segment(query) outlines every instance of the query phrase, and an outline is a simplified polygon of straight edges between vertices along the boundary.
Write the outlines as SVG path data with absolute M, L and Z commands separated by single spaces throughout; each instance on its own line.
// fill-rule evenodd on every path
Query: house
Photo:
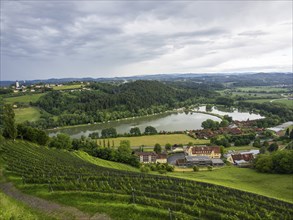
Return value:
M 157 158 L 157 154 L 154 152 L 137 152 L 136 155 L 140 157 L 139 158 L 140 163 L 155 163 Z
M 246 165 L 251 163 L 254 158 L 254 157 L 253 153 L 242 153 L 238 154 L 231 154 L 227 159 L 227 161 L 236 165 Z
M 221 154 L 220 147 L 218 146 L 196 146 L 192 147 L 186 148 L 185 153 L 189 156 L 208 156 L 210 158 L 221 158 Z
M 161 154 L 157 154 L 154 152 L 137 152 L 136 154 L 139 158 L 140 163 L 167 163 L 167 154 L 163 153 Z
M 156 163 L 167 163 L 167 154 L 165 153 L 160 153 L 162 154 L 157 154 Z

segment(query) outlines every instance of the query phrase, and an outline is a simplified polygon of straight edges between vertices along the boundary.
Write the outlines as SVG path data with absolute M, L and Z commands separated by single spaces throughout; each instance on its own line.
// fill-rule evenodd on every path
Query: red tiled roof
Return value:
M 254 158 L 252 153 L 248 153 L 250 154 L 239 154 L 231 155 L 233 160 L 233 161 L 238 160 L 250 161 L 254 159 L 252 158 Z

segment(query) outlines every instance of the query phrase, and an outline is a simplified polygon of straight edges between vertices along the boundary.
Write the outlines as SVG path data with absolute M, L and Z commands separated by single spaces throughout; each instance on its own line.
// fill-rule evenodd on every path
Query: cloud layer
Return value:
M 194 73 L 211 72 L 279 71 L 292 71 L 292 1 L 242 1 L 236 2 L 226 1 L 181 1 L 162 2 L 150 1 L 115 1 L 111 2 L 92 1 L 6 1 L 1 3 L 1 76 L 2 80 L 49 78 L 54 77 L 104 77 L 164 73 L 177 73 L 190 72 Z

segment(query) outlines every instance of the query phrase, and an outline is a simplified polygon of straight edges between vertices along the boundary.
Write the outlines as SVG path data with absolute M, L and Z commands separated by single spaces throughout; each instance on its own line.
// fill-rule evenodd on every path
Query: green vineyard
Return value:
M 1 144 L 0 150 L 0 154 L 5 164 L 5 174 L 8 176 L 16 176 L 22 179 L 21 186 L 43 186 L 52 194 L 58 192 L 70 193 L 82 192 L 88 195 L 90 200 L 94 200 L 94 196 L 98 196 L 106 201 L 113 201 L 130 206 L 134 204 L 151 209 L 162 210 L 162 212 L 155 213 L 157 219 L 278 219 L 287 220 L 292 219 L 293 213 L 293 204 L 242 191 L 209 184 L 157 175 L 153 175 L 107 168 L 98 166 L 85 161 L 74 155 L 66 151 L 51 149 L 22 141 L 8 141 Z M 142 215 L 139 219 L 144 219 Z

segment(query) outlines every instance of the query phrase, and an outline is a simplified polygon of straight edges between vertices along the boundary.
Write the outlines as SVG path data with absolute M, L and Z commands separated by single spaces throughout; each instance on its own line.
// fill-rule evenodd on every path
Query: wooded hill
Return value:
M 169 84 L 156 81 L 148 81 L 141 80 L 122 84 L 93 83 L 89 86 L 92 90 L 74 91 L 70 92 L 58 91 L 49 92 L 40 98 L 36 104 L 40 108 L 46 111 L 48 115 L 43 114 L 42 118 L 46 121 L 46 125 L 41 127 L 50 127 L 54 126 L 54 122 L 48 119 L 53 116 L 58 116 L 57 126 L 99 122 L 134 116 L 139 116 L 161 112 L 172 109 L 195 103 L 201 98 L 204 99 L 217 95 L 215 91 L 210 91 L 210 87 L 206 87 L 202 84 L 194 83 L 191 85 L 182 83 L 179 85 L 173 83 Z

